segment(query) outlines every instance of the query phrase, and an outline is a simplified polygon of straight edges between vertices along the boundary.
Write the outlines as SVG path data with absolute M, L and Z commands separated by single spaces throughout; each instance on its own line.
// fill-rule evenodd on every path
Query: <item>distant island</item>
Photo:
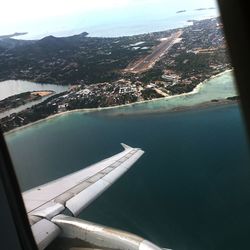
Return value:
M 11 43 L 0 40 L 0 80 L 16 79 L 37 82 L 71 85 L 69 91 L 51 96 L 44 101 L 28 109 L 1 119 L 1 127 L 5 132 L 15 128 L 61 112 L 82 109 L 100 108 L 116 106 L 171 96 L 190 92 L 200 83 L 212 76 L 232 68 L 228 57 L 226 43 L 223 35 L 221 23 L 219 17 L 205 20 L 197 21 L 193 20 L 193 24 L 184 28 L 131 36 L 109 38 L 95 37 L 88 37 L 86 32 L 73 36 L 60 38 L 51 36 L 35 41 L 27 41 L 11 39 Z
M 213 10 L 217 8 L 213 7 L 210 7 L 208 8 L 198 8 L 194 10 L 196 11 L 200 11 L 209 10 Z M 183 13 L 183 12 L 187 12 L 187 10 L 180 10 L 176 12 L 176 14 Z
M 194 9 L 197 11 L 210 10 L 217 9 L 214 7 L 210 7 L 208 8 L 200 8 Z
M 187 11 L 185 10 L 180 10 L 176 12 L 177 14 L 182 13 Z
M 0 39 L 4 39 L 9 38 L 20 36 L 28 34 L 28 32 L 14 32 L 16 33 L 5 35 L 0 35 Z
M 199 8 L 195 9 L 197 11 L 201 11 L 209 9 L 207 8 Z

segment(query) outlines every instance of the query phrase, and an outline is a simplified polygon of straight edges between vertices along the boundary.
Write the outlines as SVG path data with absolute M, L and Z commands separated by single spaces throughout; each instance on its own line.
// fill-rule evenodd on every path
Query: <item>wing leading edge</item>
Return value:
M 74 173 L 32 189 L 23 193 L 23 197 L 28 216 L 35 239 L 38 245 L 39 249 L 44 249 L 60 232 L 60 228 L 50 221 L 56 216 L 68 210 L 75 216 L 76 216 L 107 189 L 133 165 L 142 155 L 145 152 L 139 148 L 133 148 L 125 144 L 122 144 L 124 151 Z

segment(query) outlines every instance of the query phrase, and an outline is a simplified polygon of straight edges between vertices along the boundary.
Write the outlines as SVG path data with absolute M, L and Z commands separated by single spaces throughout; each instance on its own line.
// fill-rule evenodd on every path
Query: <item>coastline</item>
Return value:
M 144 104 L 144 103 L 148 103 L 155 102 L 163 100 L 169 100 L 178 97 L 180 97 L 192 95 L 198 93 L 203 85 L 208 81 L 212 79 L 216 78 L 228 72 L 232 72 L 234 70 L 232 69 L 228 69 L 224 71 L 212 76 L 198 84 L 191 92 L 175 95 L 147 100 L 136 102 L 126 104 L 107 107 L 97 108 L 82 109 L 78 109 L 67 111 L 66 111 L 49 116 L 45 118 L 25 125 L 11 130 L 4 133 L 4 135 L 9 135 L 16 132 L 29 127 L 32 126 L 36 125 L 45 121 L 48 121 L 58 117 L 63 116 L 69 115 L 73 113 L 86 113 L 102 111 L 113 109 L 119 109 L 117 108 L 127 107 Z M 202 102 L 198 104 L 189 106 L 181 106 L 177 108 L 173 108 L 168 110 L 160 111 L 163 112 L 177 112 L 190 110 L 202 107 L 215 106 L 224 105 L 228 105 L 233 103 L 237 103 L 237 101 L 228 100 L 224 99 L 221 99 L 217 101 L 219 102 L 211 102 L 213 101 L 207 102 Z M 150 111 L 146 113 L 153 113 L 153 111 Z

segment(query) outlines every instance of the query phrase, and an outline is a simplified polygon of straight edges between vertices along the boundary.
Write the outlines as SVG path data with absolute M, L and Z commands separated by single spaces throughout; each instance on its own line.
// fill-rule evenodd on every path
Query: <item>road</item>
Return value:
M 182 33 L 182 31 L 177 31 L 179 32 L 174 33 L 169 37 L 162 39 L 161 43 L 154 48 L 151 54 L 148 55 L 142 58 L 130 65 L 125 69 L 126 72 L 137 73 L 141 73 L 153 67 L 154 65 L 178 40 Z

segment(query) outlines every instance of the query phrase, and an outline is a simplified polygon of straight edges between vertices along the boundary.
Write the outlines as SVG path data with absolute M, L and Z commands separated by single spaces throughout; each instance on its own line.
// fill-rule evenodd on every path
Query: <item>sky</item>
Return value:
M 141 0 L 1 0 L 0 17 L 0 35 L 9 34 L 15 32 L 33 32 L 39 29 L 41 33 L 45 33 L 52 29 L 63 30 L 86 25 L 102 23 L 110 19 L 114 22 L 123 18 L 125 19 L 131 16 L 131 18 L 142 18 L 141 9 L 145 13 L 144 17 L 154 9 L 155 13 L 165 11 L 174 10 L 174 11 L 182 9 L 193 10 L 194 8 L 209 7 L 215 7 L 216 5 L 215 0 Z

